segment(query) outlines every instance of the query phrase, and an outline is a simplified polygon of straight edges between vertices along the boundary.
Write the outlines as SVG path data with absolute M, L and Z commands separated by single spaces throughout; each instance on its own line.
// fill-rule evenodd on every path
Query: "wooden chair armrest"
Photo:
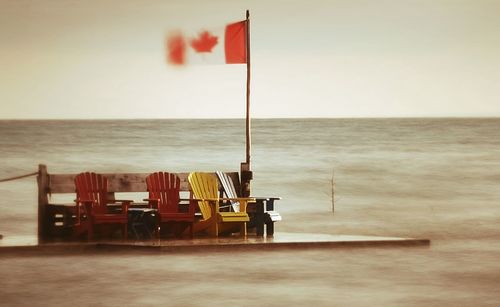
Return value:
M 110 203 L 131 203 L 134 201 L 132 200 L 114 200 L 114 201 Z
M 246 203 L 250 202 L 254 202 L 257 200 L 253 197 L 248 197 L 250 198 L 219 198 L 219 200 L 224 201 L 237 201 L 248 202 Z
M 78 204 L 79 203 L 95 203 L 96 201 L 88 199 L 75 199 L 74 202 Z
M 189 200 L 196 201 L 203 201 L 214 202 L 220 200 L 219 198 L 203 198 L 201 199 L 193 198 Z
M 146 198 L 142 200 L 144 201 L 148 201 L 148 204 L 149 208 L 159 210 L 159 205 L 160 199 L 152 198 Z
M 220 198 L 220 200 L 236 201 L 240 202 L 239 212 L 247 212 L 247 207 L 248 203 L 255 203 L 256 199 L 251 197 L 249 198 L 245 198 L 239 197 L 241 198 Z
M 182 202 L 188 202 L 188 204 L 183 203 L 185 204 L 182 205 L 188 205 L 188 212 L 193 215 L 195 215 L 197 204 L 198 201 L 203 201 L 202 199 L 190 198 L 180 198 L 179 200 L 179 204 Z
M 76 209 L 76 219 L 77 219 L 76 223 L 79 224 L 81 221 L 81 213 L 79 208 L 78 207 L 82 207 L 84 212 L 87 217 L 91 215 L 92 209 L 92 203 L 95 203 L 95 201 L 87 199 L 76 199 L 74 200 L 75 202 L 77 207 Z
M 205 201 L 209 203 L 210 209 L 212 213 L 212 216 L 215 216 L 220 209 L 220 207 L 218 206 L 216 206 L 218 202 L 221 199 L 217 198 L 209 198 L 197 199 L 193 198 L 190 200 L 195 201 Z
M 127 212 L 129 207 L 132 202 L 133 204 L 133 200 L 115 200 L 111 202 L 109 202 L 109 204 L 118 203 L 122 203 L 122 213 L 126 213 Z
M 257 205 L 258 206 L 261 208 L 257 209 L 257 210 L 261 212 L 268 211 L 273 211 L 274 209 L 274 204 L 275 200 L 281 200 L 281 197 L 255 197 Z M 264 208 L 265 206 L 265 210 Z
M 277 200 L 281 200 L 281 197 L 252 197 L 254 198 L 258 201 L 265 201 L 274 200 L 272 201 Z

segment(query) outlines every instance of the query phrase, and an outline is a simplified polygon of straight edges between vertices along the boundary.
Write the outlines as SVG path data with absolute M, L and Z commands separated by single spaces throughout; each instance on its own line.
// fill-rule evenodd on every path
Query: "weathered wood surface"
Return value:
M 106 177 L 109 183 L 108 190 L 110 192 L 143 192 L 147 191 L 145 178 L 151 173 L 103 173 L 102 175 Z M 48 193 L 75 193 L 75 188 L 74 179 L 77 174 L 48 174 Z M 189 181 L 187 180 L 189 173 L 175 173 L 180 178 L 181 182 L 180 191 L 190 191 Z M 238 178 L 238 172 L 227 173 L 233 178 Z
M 119 173 L 121 174 L 113 173 L 114 174 L 106 173 L 102 175 L 108 178 L 109 185 L 108 190 L 110 192 L 145 192 L 147 189 L 145 179 L 149 174 L 147 173 Z M 75 188 L 74 179 L 77 174 L 50 174 L 49 189 L 50 193 L 75 193 Z

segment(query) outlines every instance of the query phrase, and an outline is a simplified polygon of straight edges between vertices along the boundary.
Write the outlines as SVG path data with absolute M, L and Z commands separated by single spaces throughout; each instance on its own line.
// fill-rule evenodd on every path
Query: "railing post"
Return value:
M 250 182 L 253 178 L 253 173 L 250 169 L 250 167 L 248 163 L 241 163 L 240 174 L 241 189 L 241 193 L 242 197 L 250 197 L 251 193 L 251 189 Z
M 48 203 L 48 198 L 47 194 L 49 191 L 49 181 L 48 176 L 47 169 L 46 165 L 40 164 L 39 167 L 37 179 L 38 187 L 38 238 L 43 239 L 47 237 L 47 227 L 46 206 Z

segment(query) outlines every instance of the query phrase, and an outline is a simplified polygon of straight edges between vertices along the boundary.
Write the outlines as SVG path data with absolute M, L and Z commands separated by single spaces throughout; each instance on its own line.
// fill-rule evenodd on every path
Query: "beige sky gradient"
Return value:
M 140 1 L 0 0 L 0 119 L 35 118 L 195 118 L 244 117 L 246 67 L 242 65 L 196 66 L 175 69 L 165 63 L 164 38 L 170 30 L 215 27 L 244 18 L 245 9 L 251 10 L 252 83 L 252 117 L 390 117 L 439 116 L 500 116 L 500 1 L 472 0 L 436 0 L 252 1 Z

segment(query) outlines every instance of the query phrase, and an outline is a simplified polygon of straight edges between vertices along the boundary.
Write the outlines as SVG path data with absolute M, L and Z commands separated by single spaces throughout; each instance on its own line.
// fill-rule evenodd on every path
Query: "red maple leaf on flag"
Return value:
M 190 43 L 191 47 L 197 51 L 195 52 L 212 52 L 213 47 L 218 44 L 218 38 L 207 31 L 204 31 L 199 34 L 198 38 L 192 39 Z

